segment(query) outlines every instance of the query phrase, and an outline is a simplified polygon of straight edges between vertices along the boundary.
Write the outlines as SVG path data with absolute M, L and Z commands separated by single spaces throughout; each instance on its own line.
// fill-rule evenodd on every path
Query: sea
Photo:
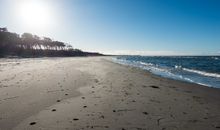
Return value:
M 220 88 L 220 56 L 118 56 L 111 59 L 115 62 L 121 64 L 137 67 L 150 72 L 157 75 L 167 78 L 189 82 L 198 84 L 210 87 Z

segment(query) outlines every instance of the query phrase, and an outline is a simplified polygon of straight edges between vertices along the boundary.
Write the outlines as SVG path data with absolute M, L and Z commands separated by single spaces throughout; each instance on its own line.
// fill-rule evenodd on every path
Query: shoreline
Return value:
M 146 57 L 144 62 L 144 59 L 141 59 L 141 58 L 138 60 L 137 61 L 138 57 L 129 56 L 127 60 L 126 57 L 115 57 L 111 60 L 114 62 L 119 64 L 126 65 L 142 69 L 158 76 L 165 78 L 192 83 L 213 88 L 217 88 L 220 89 L 219 82 L 219 77 L 220 75 L 218 73 L 201 70 L 195 68 L 193 69 L 186 65 L 185 67 L 180 66 L 182 65 L 178 65 L 172 66 L 173 65 L 168 65 L 165 67 L 163 67 L 154 62 L 153 59 L 149 58 L 153 61 L 148 61 Z M 162 57 L 172 58 L 171 59 L 176 57 L 164 56 Z M 178 64 L 173 61 L 171 61 L 171 64 Z M 165 58 L 159 60 L 161 60 L 162 63 L 164 59 Z M 136 60 L 132 59 L 133 58 L 137 58 Z M 209 59 L 210 57 L 210 56 L 207 56 Z M 213 59 L 213 57 L 211 57 L 211 59 Z M 152 56 L 155 57 L 157 56 Z M 205 57 L 205 56 L 201 56 L 204 57 Z
M 164 76 L 164 77 L 160 75 L 154 74 L 154 73 L 144 69 L 137 67 L 129 65 L 123 64 L 122 64 L 109 60 L 109 61 L 114 63 L 120 65 L 128 67 L 134 68 L 140 71 L 145 71 L 147 73 L 152 75 L 153 76 L 160 77 L 158 78 L 166 79 L 170 80 L 175 81 L 186 83 L 192 84 L 204 87 L 212 88 L 217 89 L 219 90 L 220 88 L 215 87 L 202 84 L 197 83 L 195 82 L 191 82 L 183 80 L 176 79 L 167 77 Z
M 175 79 L 170 78 L 161 76 L 159 75 L 157 75 L 147 70 L 141 69 L 141 68 L 128 65 L 117 63 L 113 61 L 109 60 L 108 61 L 123 67 L 124 65 L 124 67 L 128 67 L 130 69 L 134 69 L 144 74 L 145 72 L 148 76 L 149 75 L 152 77 L 161 81 L 169 82 L 173 82 L 175 84 L 180 84 L 180 87 L 184 86 L 185 88 L 199 91 L 200 88 L 205 90 L 210 91 L 213 93 L 216 93 L 213 95 L 220 93 L 220 88 L 213 87 L 207 86 L 193 82 L 189 82 L 181 80 Z M 212 96 L 211 94 L 210 96 Z
M 50 58 L 34 60 L 35 59 L 22 60 L 17 60 L 5 66 L 1 66 L 0 81 L 0 114 L 0 129 L 16 130 L 25 129 L 31 129 L 35 130 L 42 129 L 56 130 L 77 129 L 95 129 L 99 130 L 108 129 L 119 129 L 134 130 L 139 129 L 143 130 L 150 129 L 218 129 L 220 120 L 220 90 L 216 88 L 212 88 L 187 82 L 164 78 L 141 69 L 122 65 L 108 60 L 111 57 L 77 57 L 71 58 Z

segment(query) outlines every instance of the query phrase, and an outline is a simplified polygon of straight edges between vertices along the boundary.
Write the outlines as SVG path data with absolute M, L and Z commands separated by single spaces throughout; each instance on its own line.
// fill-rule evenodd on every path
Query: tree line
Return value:
M 101 55 L 103 54 L 96 53 L 84 52 L 78 49 L 74 49 L 71 45 L 63 42 L 57 41 L 55 41 L 48 37 L 40 37 L 36 35 L 34 35 L 30 33 L 24 33 L 21 35 L 14 33 L 8 31 L 7 28 L 0 28 L 0 57 L 14 56 L 25 57 L 33 57 L 52 56 L 56 57 L 61 56 L 96 56 Z

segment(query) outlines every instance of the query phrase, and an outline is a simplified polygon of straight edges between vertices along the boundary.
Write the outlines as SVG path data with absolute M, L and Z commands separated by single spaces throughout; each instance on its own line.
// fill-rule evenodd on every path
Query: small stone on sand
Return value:
M 143 112 L 143 114 L 148 115 L 148 112 Z
M 30 125 L 35 125 L 37 123 L 35 122 L 31 122 Z

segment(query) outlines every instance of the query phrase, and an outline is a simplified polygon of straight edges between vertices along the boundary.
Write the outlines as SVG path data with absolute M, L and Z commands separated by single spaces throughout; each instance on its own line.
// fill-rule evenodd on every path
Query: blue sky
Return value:
M 22 19 L 19 15 L 18 6 L 26 0 L 0 0 L 0 26 L 7 26 L 10 31 L 19 33 L 28 32 L 42 36 L 52 37 L 53 39 L 71 43 L 74 47 L 90 51 L 97 51 L 106 53 L 121 54 L 163 55 L 199 55 L 220 54 L 220 0 L 30 0 L 40 2 L 49 10 L 51 16 L 47 20 L 51 25 L 36 28 L 32 27 L 28 27 L 20 20 Z

